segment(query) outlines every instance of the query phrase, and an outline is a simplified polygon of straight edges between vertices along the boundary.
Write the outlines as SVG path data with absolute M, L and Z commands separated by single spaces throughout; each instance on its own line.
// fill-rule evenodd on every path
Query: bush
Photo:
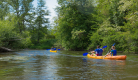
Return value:
M 10 20 L 0 20 L 0 46 L 6 47 L 14 49 L 15 49 L 19 48 L 17 49 L 27 48 L 30 44 L 31 46 L 31 40 L 30 39 L 29 32 L 28 31 L 22 32 L 22 34 L 17 33 L 16 29 L 15 31 L 16 20 L 12 19 L 13 20 L 8 21 Z
M 57 40 L 55 39 L 42 39 L 42 41 L 41 39 L 39 43 L 36 42 L 36 43 L 29 46 L 29 48 L 34 49 L 50 49 L 54 44 Z
M 0 42 L 1 46 L 8 46 L 12 44 L 10 43 L 14 40 L 12 39 L 16 39 L 19 38 L 19 34 L 17 33 L 15 32 L 17 31 L 14 31 L 15 26 L 14 25 L 14 20 L 10 21 L 6 20 L 0 20 L 0 40 L 1 44 Z

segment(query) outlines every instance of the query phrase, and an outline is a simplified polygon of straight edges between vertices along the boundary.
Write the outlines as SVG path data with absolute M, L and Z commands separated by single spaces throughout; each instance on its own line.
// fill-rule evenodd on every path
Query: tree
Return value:
M 33 22 L 35 22 L 34 27 L 34 31 L 32 36 L 32 40 L 35 41 L 36 40 L 39 44 L 39 40 L 43 38 L 45 35 L 46 33 L 47 35 L 47 30 L 48 22 L 49 24 L 48 18 L 45 17 L 49 15 L 49 11 L 45 9 L 47 9 L 45 5 L 45 1 L 43 0 L 38 0 L 38 5 L 35 13 L 36 17 L 35 21 Z
M 57 20 L 58 24 L 57 29 L 57 33 L 59 36 L 58 38 L 64 48 L 65 47 L 66 49 L 75 50 L 82 50 L 86 49 L 87 45 L 92 41 L 89 41 L 89 35 L 92 31 L 93 32 L 97 30 L 93 28 L 97 28 L 96 25 L 96 21 L 92 14 L 92 13 L 96 12 L 94 10 L 93 4 L 92 6 L 92 1 L 86 0 L 81 0 L 83 1 L 77 0 L 58 0 L 58 2 L 60 6 L 56 8 L 58 14 L 58 18 Z
M 119 9 L 122 13 L 125 12 L 126 14 L 126 16 L 124 17 L 127 21 L 125 24 L 124 29 L 126 29 L 127 36 L 126 37 L 128 48 L 127 46 L 128 49 L 126 50 L 130 51 L 134 51 L 136 54 L 138 51 L 138 41 L 137 43 L 138 38 L 137 33 L 138 35 L 138 20 L 137 22 L 138 14 L 138 8 L 137 4 L 138 6 L 138 1 L 136 0 L 122 0 L 119 2 L 123 4 L 121 5 L 120 5 Z
M 29 11 L 31 11 L 33 7 L 32 4 L 33 0 L 7 0 L 8 3 L 11 7 L 11 11 L 15 13 L 17 17 L 18 22 L 17 23 L 17 31 L 18 29 L 21 34 L 23 30 L 24 31 L 26 27 L 25 26 L 25 22 L 28 22 L 26 18 L 26 17 L 29 13 Z
M 1 11 L 0 15 L 0 19 L 3 20 L 4 17 L 8 14 L 10 9 L 9 8 L 9 7 L 5 0 L 1 0 L 0 3 L 0 13 Z

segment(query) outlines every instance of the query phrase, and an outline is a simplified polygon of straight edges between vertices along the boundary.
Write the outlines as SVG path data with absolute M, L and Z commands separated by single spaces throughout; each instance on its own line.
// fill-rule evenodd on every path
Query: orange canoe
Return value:
M 122 55 L 112 56 L 105 56 L 107 57 L 101 56 L 92 56 L 89 54 L 87 54 L 88 59 L 89 58 L 100 59 L 105 59 L 118 60 L 126 60 L 126 55 Z

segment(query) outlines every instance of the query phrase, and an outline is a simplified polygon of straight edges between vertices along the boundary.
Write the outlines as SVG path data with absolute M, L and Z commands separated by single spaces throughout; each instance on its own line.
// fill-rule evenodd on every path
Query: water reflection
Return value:
M 55 53 L 50 53 L 49 51 L 45 50 L 30 50 L 28 51 L 23 51 L 17 52 L 13 54 L 12 53 L 6 54 L 2 54 L 0 58 L 0 80 L 12 80 L 16 79 L 25 80 L 66 80 L 80 80 L 80 79 L 84 80 L 103 79 L 108 80 L 125 79 L 123 80 L 130 79 L 135 79 L 137 78 L 138 70 L 137 65 L 138 67 L 138 62 L 134 62 L 127 60 L 110 60 L 96 59 L 92 59 L 82 56 L 82 52 L 62 51 Z M 81 54 L 81 55 L 79 54 L 80 52 Z

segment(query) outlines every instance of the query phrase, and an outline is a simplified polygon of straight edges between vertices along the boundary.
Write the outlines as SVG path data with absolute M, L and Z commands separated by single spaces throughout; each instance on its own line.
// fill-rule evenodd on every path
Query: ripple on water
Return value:
M 12 80 L 16 79 L 27 80 L 68 80 L 131 80 L 129 79 L 137 80 L 138 76 L 138 67 L 137 69 L 138 63 L 135 61 L 127 60 L 123 61 L 113 60 L 92 59 L 90 59 L 85 56 L 85 57 L 80 53 L 81 55 L 75 54 L 76 52 L 73 53 L 67 52 L 68 53 L 67 55 L 65 50 L 63 54 L 61 50 L 61 52 L 53 53 L 48 52 L 50 51 L 44 50 L 33 50 L 31 51 L 25 51 L 17 52 L 16 54 L 8 56 L 0 57 L 1 64 L 0 67 L 3 70 L 0 70 L 0 77 L 1 75 L 0 80 Z

